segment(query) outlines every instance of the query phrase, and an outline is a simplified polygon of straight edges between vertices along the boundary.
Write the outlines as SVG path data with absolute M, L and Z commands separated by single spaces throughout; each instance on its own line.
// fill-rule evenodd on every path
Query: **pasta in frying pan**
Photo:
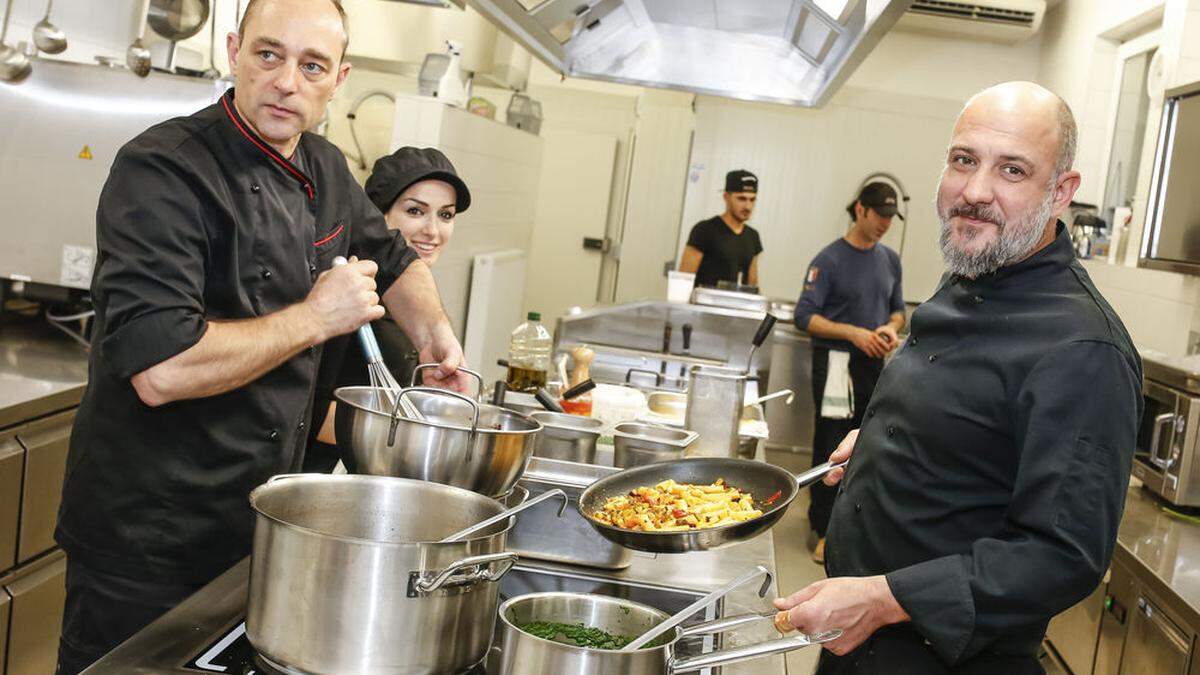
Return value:
M 650 487 L 638 487 L 627 494 L 608 498 L 600 509 L 591 515 L 596 521 L 619 528 L 651 532 L 667 532 L 711 528 L 746 521 L 760 516 L 764 513 L 754 505 L 753 496 L 727 484 L 721 478 L 709 485 L 682 484 L 669 479 Z

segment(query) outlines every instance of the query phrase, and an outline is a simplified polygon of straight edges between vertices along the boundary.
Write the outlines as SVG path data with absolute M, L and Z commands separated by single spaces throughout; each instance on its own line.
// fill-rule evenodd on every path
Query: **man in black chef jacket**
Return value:
M 827 570 L 830 577 L 776 602 L 794 626 L 809 633 L 841 628 L 845 635 L 825 646 L 818 673 L 835 673 L 1042 673 L 1035 658 L 1049 619 L 1088 595 L 1103 577 L 1111 558 L 1124 503 L 1141 404 L 1141 363 L 1123 325 L 1075 259 L 1068 234 L 1057 216 L 1067 208 L 1081 177 L 1072 167 L 1077 127 L 1062 99 L 1033 83 L 1006 83 L 981 92 L 968 102 L 955 127 L 937 194 L 943 256 L 948 270 L 935 294 L 913 314 L 909 338 L 884 370 L 860 430 L 846 438 L 833 459 L 853 456 L 839 488 L 827 541 Z M 835 484 L 844 473 L 837 469 L 828 479 Z
M 757 199 L 758 178 L 747 170 L 734 170 L 727 173 L 723 198 L 727 208 L 722 214 L 700 222 L 692 228 L 679 265 L 680 271 L 696 274 L 695 286 L 716 287 L 720 281 L 758 286 L 758 257 L 763 248 L 758 232 L 748 224 Z
M 237 85 L 215 104 L 191 116 L 155 125 L 122 148 L 114 162 L 97 210 L 98 257 L 91 290 L 96 312 L 88 384 L 73 431 L 56 538 L 68 553 L 67 596 L 58 672 L 75 674 L 249 553 L 254 524 L 247 493 L 270 476 L 300 467 L 322 342 L 384 315 L 385 305 L 427 360 L 441 362 L 436 379 L 460 388 L 462 351 L 444 315 L 431 274 L 354 181 L 338 148 L 305 131 L 315 125 L 351 67 L 343 59 L 347 42 L 344 13 L 334 0 L 253 0 L 227 46 Z M 358 256 L 345 267 L 330 269 L 338 255 Z

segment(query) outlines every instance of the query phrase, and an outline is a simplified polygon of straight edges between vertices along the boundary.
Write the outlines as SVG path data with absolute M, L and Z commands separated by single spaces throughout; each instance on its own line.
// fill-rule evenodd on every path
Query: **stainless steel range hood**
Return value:
M 811 107 L 824 104 L 910 5 L 913 0 L 466 0 L 469 4 L 555 70 L 564 75 Z

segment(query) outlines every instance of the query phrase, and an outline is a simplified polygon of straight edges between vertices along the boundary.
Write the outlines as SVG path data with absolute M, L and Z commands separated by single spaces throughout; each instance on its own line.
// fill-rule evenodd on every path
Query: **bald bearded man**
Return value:
M 852 458 L 847 470 L 831 473 L 826 482 L 840 484 L 827 537 L 827 578 L 775 602 L 793 626 L 808 633 L 842 628 L 843 636 L 825 645 L 818 674 L 1042 673 L 1036 657 L 1049 619 L 1091 593 L 1110 563 L 1123 508 L 1141 406 L 1141 364 L 1125 328 L 1075 258 L 1065 226 L 1058 219 L 1079 186 L 1080 174 L 1072 169 L 1077 130 L 1070 109 L 1058 96 L 1033 83 L 1015 82 L 987 89 L 968 101 L 955 127 L 936 195 L 946 272 L 935 294 L 913 314 L 910 337 L 884 371 L 860 428 L 849 435 L 830 459 Z

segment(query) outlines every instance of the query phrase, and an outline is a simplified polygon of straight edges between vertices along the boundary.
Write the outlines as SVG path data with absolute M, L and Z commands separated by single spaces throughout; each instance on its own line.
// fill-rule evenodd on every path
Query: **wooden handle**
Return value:
M 574 367 L 571 379 L 571 386 L 577 385 L 590 378 L 590 365 L 594 358 L 594 350 L 582 345 L 572 350 L 571 355 L 574 362 Z
M 782 634 L 785 634 L 797 630 L 790 622 L 787 611 L 781 610 L 775 615 L 774 622 L 775 629 Z

